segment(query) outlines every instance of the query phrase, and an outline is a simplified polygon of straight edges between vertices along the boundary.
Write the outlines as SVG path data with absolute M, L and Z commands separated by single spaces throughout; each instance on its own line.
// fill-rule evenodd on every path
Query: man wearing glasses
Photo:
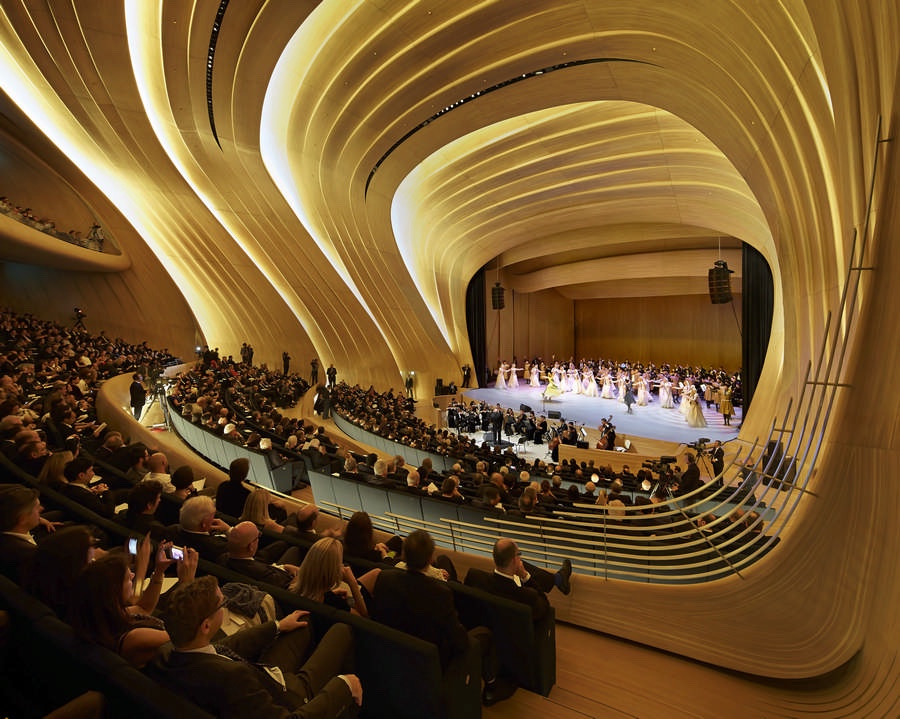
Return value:
M 295 611 L 277 622 L 270 622 L 240 631 L 216 644 L 211 643 L 222 624 L 224 600 L 215 578 L 207 576 L 173 590 L 164 618 L 171 640 L 171 648 L 165 646 L 151 672 L 159 681 L 189 698 L 203 709 L 221 717 L 253 717 L 261 719 L 314 719 L 354 715 L 362 700 L 362 688 L 357 675 L 349 673 L 353 657 L 353 637 L 349 626 L 337 623 L 326 633 L 306 662 L 311 635 L 302 611 Z

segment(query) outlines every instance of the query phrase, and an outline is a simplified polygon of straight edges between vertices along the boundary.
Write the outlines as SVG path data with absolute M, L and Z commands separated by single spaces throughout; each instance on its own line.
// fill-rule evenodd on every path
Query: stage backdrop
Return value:
M 693 295 L 637 298 L 581 300 L 574 302 L 574 353 L 576 357 L 599 357 L 657 363 L 668 362 L 720 367 L 733 372 L 741 366 L 741 339 L 735 315 L 741 319 L 741 294 L 734 294 L 734 309 L 730 304 L 712 305 L 708 295 Z

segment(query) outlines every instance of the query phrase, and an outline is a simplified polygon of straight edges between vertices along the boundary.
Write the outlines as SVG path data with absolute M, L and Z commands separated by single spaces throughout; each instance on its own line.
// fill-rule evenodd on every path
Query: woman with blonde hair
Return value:
M 343 546 L 338 539 L 327 537 L 319 540 L 311 546 L 289 588 L 302 597 L 368 618 L 368 612 L 364 596 L 359 583 L 349 567 L 343 565 Z M 360 578 L 373 586 L 380 569 L 375 569 Z
M 58 490 L 68 483 L 63 473 L 65 466 L 75 457 L 71 451 L 61 451 L 59 452 L 54 452 L 46 461 L 36 479 L 39 484 L 50 487 L 51 489 Z
M 239 520 L 253 522 L 261 530 L 268 529 L 277 533 L 296 533 L 297 529 L 293 526 L 286 526 L 271 518 L 269 511 L 269 506 L 272 500 L 269 491 L 261 487 L 254 490 L 246 499 L 242 513 Z

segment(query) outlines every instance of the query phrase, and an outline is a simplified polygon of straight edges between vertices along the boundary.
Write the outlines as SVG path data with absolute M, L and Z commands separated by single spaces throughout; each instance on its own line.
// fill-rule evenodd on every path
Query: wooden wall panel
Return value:
M 495 370 L 499 359 L 512 360 L 514 355 L 521 364 L 525 357 L 534 356 L 542 357 L 546 360 L 554 355 L 567 357 L 574 351 L 575 337 L 573 317 L 573 302 L 554 290 L 523 294 L 515 293 L 507 289 L 505 296 L 506 304 L 505 309 L 497 311 L 491 309 L 491 286 L 486 287 L 487 297 L 486 335 L 487 339 L 487 365 Z
M 696 364 L 718 367 L 731 371 L 737 370 L 741 363 L 741 340 L 735 315 L 741 316 L 740 294 L 734 297 L 734 312 L 730 304 L 712 305 L 707 295 L 583 300 L 574 302 L 575 357 L 595 357 L 646 362 Z

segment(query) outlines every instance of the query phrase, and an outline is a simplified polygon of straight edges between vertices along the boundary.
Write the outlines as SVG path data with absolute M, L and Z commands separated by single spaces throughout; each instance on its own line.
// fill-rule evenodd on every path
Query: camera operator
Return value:
M 682 496 L 694 491 L 702 486 L 700 478 L 700 472 L 695 454 L 689 453 L 686 455 L 687 463 L 687 467 L 672 488 L 676 496 Z

